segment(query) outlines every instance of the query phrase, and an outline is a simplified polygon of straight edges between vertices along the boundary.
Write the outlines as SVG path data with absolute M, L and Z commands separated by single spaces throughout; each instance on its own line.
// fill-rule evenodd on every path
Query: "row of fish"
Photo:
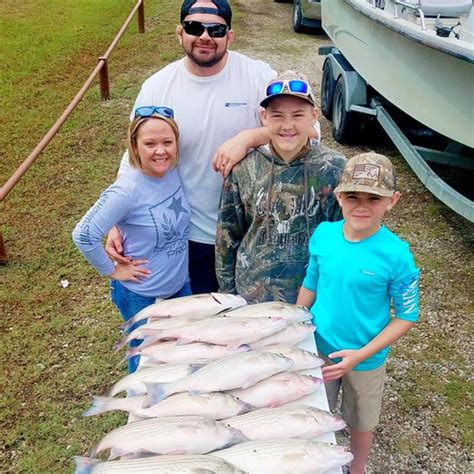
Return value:
M 242 298 L 234 295 L 208 294 L 157 302 L 136 315 L 133 322 L 148 319 L 147 323 L 123 338 L 116 347 L 122 347 L 133 339 L 144 339 L 143 344 L 128 352 L 128 356 L 139 354 L 143 357 L 140 370 L 123 378 L 113 386 L 106 397 L 94 397 L 92 406 L 83 415 L 89 416 L 113 410 L 122 410 L 129 413 L 129 423 L 106 434 L 93 451 L 92 458 L 76 457 L 76 473 L 153 472 L 243 472 L 252 473 L 275 472 L 325 472 L 350 462 L 353 456 L 340 447 L 314 441 L 319 435 L 345 427 L 342 419 L 308 404 L 306 398 L 321 386 L 322 380 L 308 373 L 324 363 L 316 355 L 295 346 L 315 330 L 309 322 L 311 315 L 306 309 L 284 303 L 272 302 L 246 306 Z M 109 461 L 101 461 L 93 458 L 104 450 L 110 450 Z M 124 391 L 128 394 L 123 399 L 116 396 Z

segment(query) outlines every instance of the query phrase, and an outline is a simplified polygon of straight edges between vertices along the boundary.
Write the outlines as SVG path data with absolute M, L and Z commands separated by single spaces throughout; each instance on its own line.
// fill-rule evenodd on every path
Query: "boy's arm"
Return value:
M 306 307 L 308 310 L 313 305 L 315 298 L 315 292 L 312 291 L 302 286 L 299 291 L 296 303 L 298 305 Z
M 260 127 L 252 129 L 245 129 L 223 143 L 218 149 L 213 158 L 212 163 L 213 168 L 216 172 L 220 172 L 226 178 L 234 166 L 242 160 L 251 149 L 269 143 L 270 139 L 267 127 Z M 309 138 L 320 140 L 319 133 L 317 127 L 311 127 Z M 319 127 L 319 121 L 317 123 Z
M 216 273 L 220 292 L 236 293 L 235 276 L 235 270 L 237 253 L 240 243 L 244 236 L 246 231 L 244 206 L 241 200 L 238 184 L 234 173 L 231 173 L 225 181 L 221 197 L 216 233 L 215 260 Z
M 401 319 L 395 317 L 379 334 L 366 345 L 360 349 L 356 350 L 343 350 L 332 353 L 327 356 L 330 358 L 342 358 L 342 361 L 333 365 L 324 367 L 322 370 L 324 379 L 326 381 L 337 379 L 341 377 L 351 370 L 358 364 L 390 345 L 410 330 L 416 323 Z

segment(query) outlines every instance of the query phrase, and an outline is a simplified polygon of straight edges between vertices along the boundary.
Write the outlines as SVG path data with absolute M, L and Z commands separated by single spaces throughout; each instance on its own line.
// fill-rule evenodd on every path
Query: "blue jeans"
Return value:
M 116 305 L 124 320 L 127 321 L 137 314 L 141 310 L 155 302 L 155 297 L 144 297 L 127 289 L 120 281 L 115 280 L 111 280 L 110 284 L 111 290 L 111 300 Z M 135 372 L 139 364 L 140 356 L 136 355 L 128 359 L 128 369 L 129 373 Z M 173 298 L 191 295 L 191 288 L 188 281 L 178 292 L 169 298 Z M 135 329 L 148 321 L 144 319 L 132 325 L 129 329 L 127 333 L 131 333 Z M 128 346 L 135 347 L 141 344 L 144 341 L 141 339 L 133 339 Z

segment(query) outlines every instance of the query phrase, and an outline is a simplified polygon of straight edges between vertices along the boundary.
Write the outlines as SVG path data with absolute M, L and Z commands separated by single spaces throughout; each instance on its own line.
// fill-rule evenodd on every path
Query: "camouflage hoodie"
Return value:
M 251 152 L 234 169 L 225 182 L 221 198 L 216 237 L 216 270 L 220 291 L 240 294 L 252 303 L 274 300 L 280 300 L 294 303 L 305 273 L 309 257 L 308 244 L 310 236 L 320 222 L 340 220 L 341 214 L 333 190 L 338 183 L 346 160 L 343 156 L 313 142 L 300 156 L 288 164 L 274 154 L 269 145 L 260 147 Z

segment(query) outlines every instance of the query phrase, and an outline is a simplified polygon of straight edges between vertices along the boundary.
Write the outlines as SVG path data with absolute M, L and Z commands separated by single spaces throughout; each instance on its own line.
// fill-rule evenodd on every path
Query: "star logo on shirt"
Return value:
M 181 201 L 182 203 L 182 198 L 180 197 L 176 199 L 173 195 L 171 204 L 166 208 L 174 211 L 176 220 L 177 220 L 179 216 L 182 212 L 185 213 L 187 212 L 185 208 L 182 206 Z

